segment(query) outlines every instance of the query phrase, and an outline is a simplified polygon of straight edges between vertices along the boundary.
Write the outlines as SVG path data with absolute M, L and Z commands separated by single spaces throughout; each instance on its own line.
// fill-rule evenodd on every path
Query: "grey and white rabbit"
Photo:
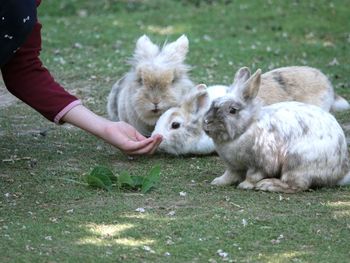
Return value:
M 137 40 L 133 58 L 131 61 L 131 69 L 127 74 L 115 83 L 108 97 L 107 109 L 110 119 L 124 121 L 132 125 L 145 136 L 149 136 L 153 130 L 156 122 L 163 112 L 172 107 L 178 106 L 186 93 L 194 87 L 188 76 L 189 66 L 184 63 L 188 49 L 188 41 L 187 36 L 183 35 L 173 42 L 166 44 L 161 48 L 153 43 L 145 34 Z
M 331 114 L 316 106 L 298 102 L 282 102 L 267 106 L 262 106 L 261 99 L 257 97 L 259 91 L 261 79 L 261 70 L 256 71 L 252 77 L 246 67 L 237 72 L 234 84 L 229 90 L 227 95 L 214 100 L 203 121 L 203 127 L 205 131 L 214 141 L 216 150 L 227 166 L 225 173 L 212 181 L 212 185 L 221 185 L 238 184 L 238 188 L 290 193 L 309 189 L 315 187 L 342 185 L 350 184 L 350 171 L 347 145 L 344 133 L 337 121 Z
M 206 91 L 201 89 L 187 95 L 182 105 L 171 108 L 161 116 L 156 125 L 153 134 L 161 134 L 163 139 L 159 147 L 159 151 L 165 152 L 176 155 L 195 154 L 208 154 L 214 152 L 215 148 L 211 139 L 202 131 L 201 122 L 204 114 L 209 107 L 212 100 L 219 96 L 226 95 L 226 90 L 230 87 L 219 85 L 207 87 Z M 267 105 L 284 101 L 298 101 L 319 106 L 327 111 L 332 110 L 332 111 L 345 110 L 350 108 L 349 103 L 343 98 L 335 94 L 332 86 L 327 78 L 322 72 L 315 68 L 300 66 L 294 66 L 280 68 L 267 72 L 261 75 L 261 84 L 257 95 L 261 100 L 263 104 Z M 248 74 L 250 75 L 250 71 L 246 68 Z M 237 84 L 233 83 L 230 88 Z

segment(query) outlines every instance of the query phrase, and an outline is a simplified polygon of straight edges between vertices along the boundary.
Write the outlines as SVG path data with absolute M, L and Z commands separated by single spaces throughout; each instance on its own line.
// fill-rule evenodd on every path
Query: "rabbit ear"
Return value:
M 159 52 L 159 48 L 157 45 L 153 44 L 151 40 L 145 35 L 142 35 L 137 41 L 135 50 L 134 54 L 134 58 L 137 60 L 147 59 L 150 58 L 155 57 Z
M 185 111 L 196 115 L 207 109 L 207 107 L 209 103 L 209 96 L 207 91 L 206 90 L 207 86 L 204 84 L 200 84 L 196 86 L 197 92 L 187 97 L 184 104 Z
M 251 75 L 250 71 L 248 67 L 242 67 L 236 72 L 233 83 L 229 86 L 228 91 L 228 92 L 233 93 L 231 92 L 236 92 L 236 90 L 243 86 L 244 83 L 249 79 Z
M 242 67 L 236 72 L 232 86 L 236 86 L 237 85 L 242 84 L 247 81 L 250 77 L 251 75 L 250 71 L 248 67 Z
M 207 89 L 207 86 L 204 84 L 199 84 L 195 87 L 198 91 L 202 91 Z
M 162 50 L 162 52 L 163 56 L 172 60 L 173 61 L 182 62 L 185 60 L 188 49 L 189 43 L 188 38 L 184 35 L 180 37 L 175 41 L 164 46 Z
M 256 97 L 260 87 L 261 77 L 261 69 L 259 69 L 243 84 L 242 89 L 242 97 L 245 101 L 252 100 Z

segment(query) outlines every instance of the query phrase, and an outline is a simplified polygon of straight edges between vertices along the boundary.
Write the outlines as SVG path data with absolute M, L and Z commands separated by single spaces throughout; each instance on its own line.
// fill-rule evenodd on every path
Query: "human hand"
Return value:
M 153 154 L 163 139 L 161 135 L 155 135 L 149 138 L 147 138 L 142 135 L 132 126 L 124 122 L 111 122 L 105 129 L 105 135 L 102 135 L 103 139 L 104 139 L 109 143 L 115 146 L 121 150 L 125 153 L 129 155 L 148 154 Z
M 65 114 L 61 121 L 67 122 L 93 134 L 110 144 L 118 148 L 125 153 L 129 155 L 148 154 L 153 154 L 162 140 L 162 135 L 157 135 L 147 138 L 142 135 L 132 126 L 124 122 L 115 122 L 108 120 L 93 113 L 82 105 L 78 105 Z

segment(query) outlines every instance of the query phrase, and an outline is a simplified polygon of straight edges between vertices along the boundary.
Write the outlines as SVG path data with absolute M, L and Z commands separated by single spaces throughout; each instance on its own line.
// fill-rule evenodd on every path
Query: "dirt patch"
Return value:
M 2 109 L 10 106 L 14 104 L 18 99 L 10 93 L 8 91 L 5 87 L 5 86 L 1 78 L 0 79 L 0 109 Z

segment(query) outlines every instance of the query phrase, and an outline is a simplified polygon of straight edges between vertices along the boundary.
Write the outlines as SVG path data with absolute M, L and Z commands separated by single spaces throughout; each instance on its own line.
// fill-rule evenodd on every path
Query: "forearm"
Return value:
M 103 138 L 105 137 L 106 129 L 107 129 L 109 124 L 111 124 L 111 121 L 97 115 L 82 105 L 77 105 L 66 113 L 61 119 L 64 122 L 71 124 L 80 128 L 92 134 Z
M 150 138 L 146 138 L 136 131 L 134 127 L 124 122 L 114 122 L 99 116 L 92 112 L 88 109 L 81 105 L 79 105 L 73 108 L 62 117 L 62 121 L 69 123 L 82 129 L 104 140 L 108 143 L 118 148 L 127 154 L 133 155 L 138 154 L 151 154 L 155 151 L 162 139 L 161 135 L 156 135 Z

